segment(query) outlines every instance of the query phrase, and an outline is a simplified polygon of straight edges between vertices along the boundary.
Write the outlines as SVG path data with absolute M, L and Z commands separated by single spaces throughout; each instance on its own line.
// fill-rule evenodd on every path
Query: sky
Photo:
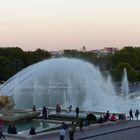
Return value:
M 89 50 L 100 49 L 106 47 L 116 47 L 121 48 L 125 46 L 140 46 L 140 0 L 0 0 L 0 47 L 10 47 L 16 46 L 20 47 L 24 50 L 34 50 L 40 48 L 50 51 L 54 50 L 73 49 L 81 49 L 84 45 Z

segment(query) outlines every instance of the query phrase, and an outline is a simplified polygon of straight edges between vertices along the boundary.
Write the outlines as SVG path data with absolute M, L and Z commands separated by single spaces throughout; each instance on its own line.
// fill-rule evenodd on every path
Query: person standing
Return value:
M 56 106 L 56 113 L 60 114 L 61 112 L 61 107 L 58 103 Z
M 129 112 L 130 120 L 133 120 L 133 113 L 131 108 Z
M 106 119 L 106 121 L 109 121 L 110 119 L 110 114 L 108 110 L 106 113 L 106 117 L 105 115 Z
M 138 108 L 135 113 L 136 120 L 138 120 L 139 114 Z
M 79 115 L 79 107 L 77 105 L 76 110 L 76 119 L 78 119 Z
M 47 116 L 46 115 L 47 119 L 49 115 L 49 108 L 46 107 L 47 114 L 46 112 Z
M 47 117 L 47 110 L 45 106 L 44 106 L 42 110 L 42 115 L 45 120 Z
M 64 140 L 65 136 L 65 131 L 63 127 L 62 126 L 59 132 L 60 140 Z
M 35 113 L 36 109 L 36 106 L 34 104 L 32 109 Z

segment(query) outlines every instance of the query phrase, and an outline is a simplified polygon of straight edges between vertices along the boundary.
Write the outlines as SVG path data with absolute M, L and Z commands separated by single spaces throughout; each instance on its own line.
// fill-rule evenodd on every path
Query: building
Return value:
M 108 54 L 113 54 L 119 50 L 118 48 L 109 47 L 105 47 L 103 50 Z
M 94 53 L 98 56 L 96 57 L 99 57 L 105 55 L 113 54 L 119 50 L 118 48 L 109 47 L 105 47 L 105 48 L 98 50 L 99 49 L 88 51 Z
M 64 51 L 62 50 L 58 50 L 60 51 L 50 51 L 51 54 L 53 58 L 62 57 L 64 53 Z

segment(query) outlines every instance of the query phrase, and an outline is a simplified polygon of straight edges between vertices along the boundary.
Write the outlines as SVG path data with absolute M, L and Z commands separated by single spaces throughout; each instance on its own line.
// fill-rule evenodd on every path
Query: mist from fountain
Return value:
M 115 112 L 121 111 L 125 111 L 127 107 L 123 106 L 123 110 L 122 110 L 122 106 L 125 99 L 117 96 L 115 90 L 110 74 L 107 79 L 102 75 L 99 69 L 93 65 L 87 62 L 78 59 L 62 58 L 58 58 L 56 59 L 52 59 L 43 61 L 30 66 L 24 69 L 12 77 L 0 87 L 0 93 L 2 95 L 13 96 L 16 106 L 16 108 L 20 109 L 31 108 L 35 103 L 36 107 L 50 106 L 54 107 L 58 103 L 65 108 L 71 105 L 76 108 L 77 104 L 80 108 L 80 109 L 92 111 L 105 111 L 109 110 Z M 126 74 L 123 76 L 125 77 L 123 83 L 127 82 L 126 81 Z M 123 93 L 127 94 L 129 92 L 124 90 Z M 124 89 L 126 88 L 126 84 L 123 84 Z

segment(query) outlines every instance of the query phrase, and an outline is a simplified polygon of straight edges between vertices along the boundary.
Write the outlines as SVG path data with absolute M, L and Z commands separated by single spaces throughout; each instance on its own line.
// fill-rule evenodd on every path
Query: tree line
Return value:
M 110 73 L 114 81 L 120 81 L 122 80 L 123 70 L 125 68 L 127 69 L 128 79 L 131 82 L 135 82 L 139 81 L 140 83 L 140 48 L 138 47 L 127 46 L 113 54 L 104 55 L 98 56 L 93 52 L 85 52 L 74 50 L 64 50 L 64 55 L 68 57 L 73 57 L 83 59 L 99 67 L 102 72 L 105 73 Z
M 121 81 L 123 73 L 123 69 L 126 68 L 127 70 L 128 76 L 128 80 L 132 82 L 136 82 L 139 81 L 140 83 L 140 48 L 128 46 L 118 51 L 114 54 L 111 54 L 98 56 L 93 52 L 84 52 L 76 50 L 64 50 L 64 53 L 62 57 L 78 58 L 89 62 L 99 67 L 101 71 L 105 74 L 106 74 L 110 73 L 114 81 Z M 15 74 L 19 71 L 28 66 L 37 62 L 41 61 L 45 59 L 48 59 L 52 57 L 50 52 L 47 51 L 42 49 L 38 49 L 34 51 L 23 51 L 21 48 L 17 47 L 10 47 L 6 48 L 0 48 L 0 82 L 5 81 Z

